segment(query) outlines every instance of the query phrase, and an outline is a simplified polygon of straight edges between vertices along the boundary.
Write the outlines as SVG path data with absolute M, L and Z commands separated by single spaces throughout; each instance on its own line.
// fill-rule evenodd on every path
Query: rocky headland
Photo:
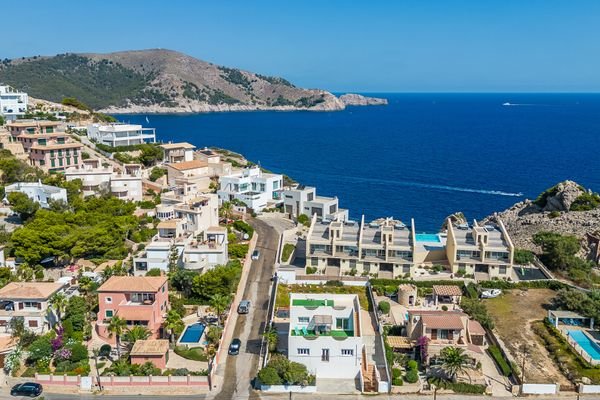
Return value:
M 360 106 L 383 105 L 388 105 L 388 100 L 384 98 L 380 98 L 364 96 L 357 94 L 350 93 L 339 96 L 339 100 L 346 106 Z

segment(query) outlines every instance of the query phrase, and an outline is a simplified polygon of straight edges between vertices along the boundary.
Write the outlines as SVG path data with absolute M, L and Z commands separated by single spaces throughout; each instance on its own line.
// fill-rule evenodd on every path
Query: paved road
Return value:
M 258 365 L 261 341 L 265 323 L 269 298 L 270 280 L 274 272 L 275 260 L 279 238 L 277 231 L 266 223 L 257 219 L 252 219 L 248 221 L 254 228 L 258 234 L 256 249 L 261 253 L 260 259 L 252 262 L 244 293 L 244 299 L 249 299 L 252 304 L 251 311 L 247 314 L 239 317 L 233 333 L 234 338 L 240 338 L 242 342 L 242 350 L 238 356 L 227 356 L 225 371 L 221 392 L 214 398 L 218 400 L 227 400 L 235 398 L 259 398 L 257 394 L 251 387 L 251 380 L 255 377 L 258 370 Z

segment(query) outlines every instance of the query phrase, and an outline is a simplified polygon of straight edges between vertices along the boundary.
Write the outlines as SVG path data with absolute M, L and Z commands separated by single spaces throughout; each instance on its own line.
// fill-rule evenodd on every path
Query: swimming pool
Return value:
M 199 343 L 203 333 L 205 329 L 205 325 L 201 323 L 195 323 L 187 326 L 180 339 L 179 342 L 184 344 L 189 343 Z
M 582 331 L 578 330 L 568 330 L 567 332 L 570 337 L 574 340 L 580 345 L 582 349 L 584 349 L 593 360 L 600 360 L 600 346 L 594 342 L 586 335 Z
M 428 242 L 441 243 L 441 241 L 438 234 L 431 234 L 423 233 L 421 234 L 415 234 L 415 238 L 417 242 Z

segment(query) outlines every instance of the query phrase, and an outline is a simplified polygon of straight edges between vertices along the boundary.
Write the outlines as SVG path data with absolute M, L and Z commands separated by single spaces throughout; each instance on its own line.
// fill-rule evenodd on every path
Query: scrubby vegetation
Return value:
M 488 347 L 488 351 L 499 367 L 503 375 L 509 377 L 512 373 L 512 368 L 502 355 L 501 350 L 496 346 L 492 345 Z
M 516 248 L 514 252 L 514 263 L 517 264 L 522 265 L 526 265 L 532 263 L 534 260 L 534 256 L 532 252 L 528 250 L 524 249 L 520 249 Z
M 265 367 L 259 371 L 258 376 L 259 381 L 264 385 L 280 385 L 284 384 L 289 385 L 301 385 L 303 386 L 315 384 L 315 376 L 309 374 L 305 365 L 300 363 L 290 361 L 283 355 L 276 354 L 272 356 L 266 367 Z
M 570 211 L 587 211 L 595 209 L 600 207 L 600 195 L 597 193 L 588 193 L 586 192 L 575 199 L 573 203 L 571 204 Z

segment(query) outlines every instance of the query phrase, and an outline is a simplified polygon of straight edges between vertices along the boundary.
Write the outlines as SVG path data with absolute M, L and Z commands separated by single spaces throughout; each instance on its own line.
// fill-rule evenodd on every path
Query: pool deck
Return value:
M 599 334 L 591 329 L 587 327 L 568 325 L 559 325 L 559 330 L 562 334 L 565 339 L 571 346 L 575 352 L 583 357 L 586 361 L 595 366 L 600 365 L 600 359 L 595 359 L 590 356 L 586 350 L 582 348 L 580 344 L 568 335 L 568 331 L 579 331 L 583 332 L 590 341 L 594 343 L 598 346 L 600 346 L 598 339 Z

